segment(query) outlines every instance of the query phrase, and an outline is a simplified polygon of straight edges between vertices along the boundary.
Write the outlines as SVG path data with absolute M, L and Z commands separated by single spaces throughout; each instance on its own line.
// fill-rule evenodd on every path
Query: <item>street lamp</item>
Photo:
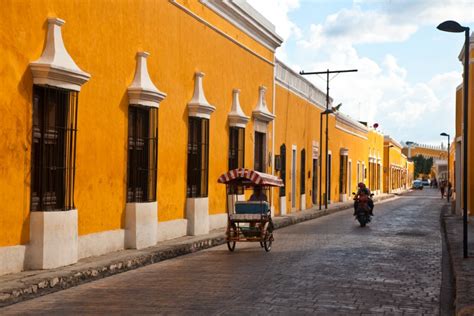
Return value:
M 462 191 L 463 213 L 463 252 L 464 258 L 468 258 L 468 241 L 467 218 L 467 201 L 468 161 L 468 91 L 469 87 L 468 83 L 469 79 L 469 53 L 470 49 L 469 36 L 469 27 L 462 26 L 457 22 L 449 20 L 439 24 L 437 28 L 442 31 L 449 32 L 460 33 L 465 32 L 464 53 L 464 62 L 463 95 L 463 135 L 462 139 L 463 145 L 463 182 Z
M 326 146 L 326 154 L 325 152 L 326 160 L 326 188 L 325 209 L 329 208 L 328 207 L 328 179 L 327 175 L 328 171 L 328 156 L 329 158 L 328 149 L 328 120 L 329 114 L 335 112 L 329 108 L 329 84 L 330 80 L 329 75 L 332 74 L 336 74 L 352 72 L 357 72 L 357 69 L 343 70 L 336 70 L 330 71 L 328 68 L 326 71 L 312 72 L 299 71 L 299 75 L 313 75 L 326 74 L 326 110 L 321 114 L 320 135 L 320 147 L 322 150 L 322 117 L 323 113 L 326 114 L 326 128 L 325 126 L 326 134 L 325 140 Z M 320 153 L 320 174 L 321 174 L 322 162 L 321 160 L 322 156 Z M 319 208 L 321 211 L 321 190 L 320 193 L 320 199 Z M 340 104 L 335 108 L 337 111 L 342 104 Z M 321 175 L 320 176 L 320 188 L 321 186 Z M 331 112 L 327 111 L 331 110 Z
M 444 132 L 439 135 L 442 136 L 448 137 L 447 154 L 448 154 L 447 159 L 447 169 L 448 167 L 447 174 L 447 185 L 448 189 L 447 194 L 447 200 L 449 203 L 450 199 L 450 185 L 449 187 L 450 181 L 450 135 Z
M 319 174 L 320 172 L 319 179 L 319 210 L 321 210 L 322 202 L 322 146 L 320 146 L 320 169 Z M 326 153 L 325 184 L 325 194 L 326 192 L 325 200 L 325 208 L 327 209 L 328 204 L 327 201 L 327 197 L 328 187 L 327 189 L 328 181 L 328 174 L 327 176 L 328 170 L 328 149 L 328 144 L 326 141 Z M 320 135 L 319 139 L 322 144 L 322 133 L 323 117 L 324 115 L 328 115 L 335 112 L 331 109 L 326 109 L 326 110 L 320 113 Z M 327 131 L 326 129 L 326 133 L 327 135 Z

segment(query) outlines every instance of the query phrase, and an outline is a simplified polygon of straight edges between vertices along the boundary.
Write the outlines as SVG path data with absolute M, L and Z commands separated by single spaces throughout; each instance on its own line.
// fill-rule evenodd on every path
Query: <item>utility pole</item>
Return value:
M 328 115 L 333 112 L 329 110 L 329 74 L 336 74 L 352 72 L 357 72 L 357 69 L 343 70 L 338 70 L 330 71 L 328 68 L 326 71 L 310 72 L 300 71 L 299 75 L 313 75 L 326 74 L 326 111 L 322 113 L 326 114 L 325 139 L 325 199 L 325 209 L 329 208 L 328 207 L 328 187 L 329 183 L 328 170 L 328 162 L 329 158 L 328 145 Z M 322 189 L 321 185 L 322 169 L 322 124 L 320 126 L 320 155 L 320 170 L 319 174 L 320 178 L 319 185 L 319 210 L 321 210 L 321 201 Z M 321 123 L 323 122 L 321 118 Z

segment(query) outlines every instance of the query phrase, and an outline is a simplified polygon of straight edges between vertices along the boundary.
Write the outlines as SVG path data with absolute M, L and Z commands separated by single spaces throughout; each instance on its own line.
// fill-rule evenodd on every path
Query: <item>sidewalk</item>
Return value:
M 207 235 L 197 236 L 187 236 L 159 243 L 155 246 L 140 250 L 124 250 L 95 257 L 86 258 L 73 265 L 47 270 L 33 270 L 0 276 L 0 307 L 47 294 L 88 282 L 137 268 L 226 243 L 225 242 L 225 228 L 214 231 Z M 276 229 L 317 218 L 343 210 L 352 208 L 352 201 L 330 204 L 327 210 L 314 208 L 274 218 L 274 223 Z M 375 202 L 393 198 L 394 194 L 383 194 L 374 198 Z
M 463 259 L 463 220 L 462 216 L 454 215 L 444 215 L 443 219 L 443 223 L 446 234 L 447 246 L 451 263 L 455 288 L 455 307 L 456 315 L 461 316 L 474 315 L 474 221 L 472 216 L 468 225 L 468 244 L 469 258 Z M 446 210 L 449 208 L 446 205 Z

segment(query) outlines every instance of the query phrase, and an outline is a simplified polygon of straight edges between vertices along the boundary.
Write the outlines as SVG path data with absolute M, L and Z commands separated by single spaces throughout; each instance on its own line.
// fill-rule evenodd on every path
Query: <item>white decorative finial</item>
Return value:
M 233 89 L 233 100 L 232 104 L 231 111 L 228 116 L 229 122 L 229 126 L 246 128 L 245 127 L 246 125 L 249 120 L 249 117 L 245 115 L 241 108 L 239 99 L 240 93 L 240 89 Z
M 255 118 L 265 122 L 269 122 L 272 121 L 276 117 L 268 110 L 265 97 L 266 90 L 266 86 L 260 86 L 259 89 L 259 95 L 258 102 L 253 112 L 252 113 Z
M 155 107 L 159 108 L 159 104 L 166 96 L 166 94 L 160 91 L 152 82 L 148 72 L 147 65 L 147 58 L 150 54 L 147 52 L 138 52 L 136 56 L 137 61 L 134 79 L 128 89 L 129 104 L 137 104 L 145 106 Z
M 30 63 L 30 67 L 32 71 L 34 84 L 40 84 L 49 85 L 72 90 L 80 91 L 81 86 L 90 79 L 90 75 L 79 68 L 67 51 L 62 38 L 61 27 L 66 21 L 55 17 L 53 18 L 48 18 L 48 28 L 45 48 L 40 58 L 36 61 Z
M 189 116 L 199 117 L 209 119 L 211 114 L 211 113 L 215 111 L 215 107 L 209 104 L 205 96 L 203 88 L 203 81 L 204 73 L 199 71 L 195 73 L 194 94 L 188 105 Z

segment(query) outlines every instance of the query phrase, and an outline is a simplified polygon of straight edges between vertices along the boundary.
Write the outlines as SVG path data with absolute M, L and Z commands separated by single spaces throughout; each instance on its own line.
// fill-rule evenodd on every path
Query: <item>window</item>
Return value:
M 74 189 L 76 142 L 78 97 L 78 92 L 52 87 L 34 85 L 33 90 L 33 125 L 31 167 L 31 211 L 51 211 L 68 210 L 74 208 Z
M 196 117 L 189 117 L 188 151 L 187 183 L 187 197 L 208 197 L 208 175 L 209 153 L 209 120 L 207 119 Z
M 305 168 L 305 149 L 302 149 L 301 152 L 301 162 L 300 171 L 301 169 L 300 178 L 300 194 L 305 194 L 305 181 L 306 183 L 305 176 L 306 171 Z
M 158 134 L 158 108 L 153 108 L 130 105 L 128 116 L 128 151 L 127 174 L 127 202 L 131 203 L 138 202 L 149 202 L 156 201 L 156 194 L 157 156 Z
M 286 195 L 285 191 L 286 183 L 286 145 L 284 144 L 283 143 L 280 147 L 281 166 L 280 177 L 281 178 L 283 182 L 283 186 L 279 188 L 279 196 L 281 197 Z
M 229 132 L 229 164 L 228 169 L 231 170 L 244 167 L 245 147 L 245 129 L 237 127 L 230 127 Z M 230 186 L 231 191 L 230 194 L 244 194 L 244 187 L 237 187 L 236 189 L 237 192 L 233 192 L 234 191 L 234 186 Z
M 236 127 L 230 127 L 229 134 L 230 139 L 229 140 L 229 170 L 231 170 L 244 167 L 245 147 L 245 129 Z
M 347 170 L 348 156 L 346 155 L 341 155 L 340 158 L 340 179 L 339 183 L 340 189 L 340 194 L 347 194 Z
M 255 132 L 255 145 L 254 162 L 255 166 L 254 168 L 256 171 L 265 172 L 265 155 L 266 151 L 265 144 L 266 134 L 264 133 L 259 132 Z

